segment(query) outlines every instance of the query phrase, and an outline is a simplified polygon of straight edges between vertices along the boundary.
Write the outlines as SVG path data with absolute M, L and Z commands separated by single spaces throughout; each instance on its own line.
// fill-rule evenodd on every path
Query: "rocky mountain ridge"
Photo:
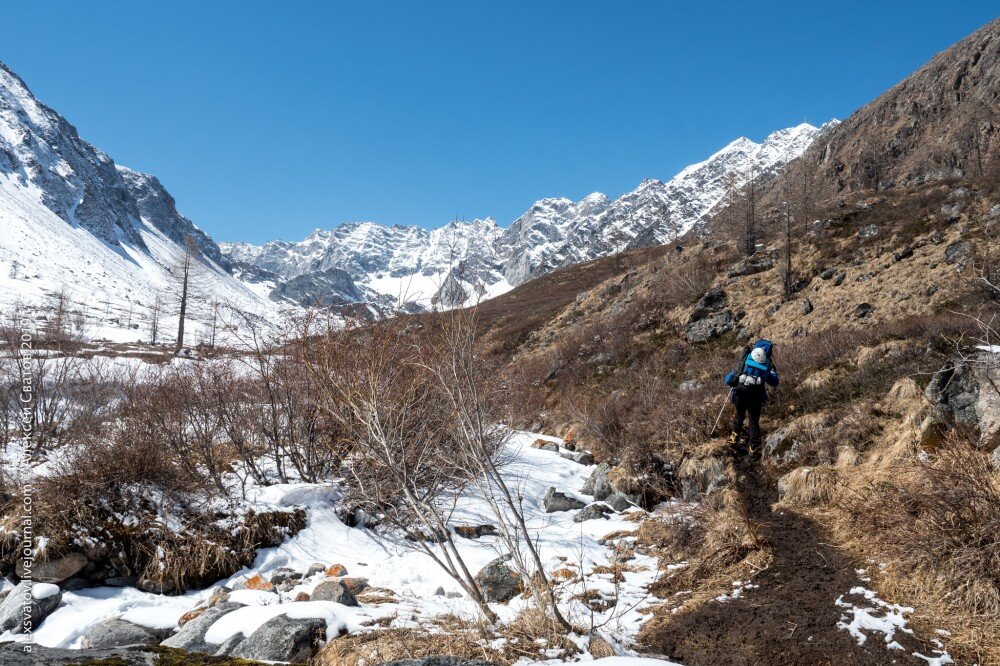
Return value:
M 7 305 L 18 302 L 39 303 L 60 294 L 105 334 L 134 338 L 142 320 L 155 307 L 166 320 L 172 316 L 179 300 L 176 267 L 191 239 L 199 258 L 198 281 L 206 298 L 191 303 L 190 314 L 196 320 L 207 320 L 213 300 L 258 317 L 272 317 L 277 311 L 275 304 L 232 277 L 230 264 L 211 237 L 178 211 L 174 200 L 156 177 L 124 167 L 80 137 L 75 127 L 55 111 L 38 101 L 20 78 L 0 62 L 0 220 L 0 301 Z
M 593 193 L 576 202 L 567 198 L 548 198 L 537 201 L 507 228 L 502 228 L 492 219 L 453 222 L 434 230 L 399 225 L 385 226 L 370 222 L 344 224 L 329 231 L 317 229 L 302 242 L 271 241 L 261 246 L 239 243 L 222 243 L 223 253 L 237 266 L 261 268 L 287 281 L 336 268 L 345 271 L 354 284 L 341 281 L 345 291 L 333 296 L 298 289 L 271 294 L 303 304 L 330 298 L 348 301 L 356 286 L 371 300 L 388 303 L 453 306 L 493 296 L 562 267 L 611 255 L 626 249 L 668 243 L 706 221 L 719 207 L 730 185 L 741 183 L 751 167 L 760 179 L 770 179 L 837 123 L 833 121 L 819 128 L 806 124 L 774 132 L 760 144 L 741 137 L 702 162 L 691 165 L 668 181 L 644 180 L 636 189 L 613 200 L 601 193 Z

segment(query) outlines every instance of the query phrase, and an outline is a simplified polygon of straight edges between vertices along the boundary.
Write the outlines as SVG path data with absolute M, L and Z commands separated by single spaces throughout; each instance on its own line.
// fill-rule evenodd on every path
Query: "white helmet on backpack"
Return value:
M 762 365 L 766 364 L 767 360 L 766 351 L 762 348 L 758 347 L 753 349 L 750 355 L 753 361 L 757 363 Z

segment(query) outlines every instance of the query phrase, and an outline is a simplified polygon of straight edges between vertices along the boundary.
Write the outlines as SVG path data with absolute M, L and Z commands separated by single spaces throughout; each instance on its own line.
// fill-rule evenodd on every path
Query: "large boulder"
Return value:
M 605 502 L 614 510 L 618 512 L 622 512 L 634 507 L 639 507 L 641 504 L 641 497 L 615 490 L 616 491 L 606 498 Z
M 612 508 L 603 502 L 598 502 L 588 505 L 577 513 L 573 518 L 574 522 L 583 522 L 596 519 L 606 519 L 608 515 L 613 512 Z
M 677 477 L 680 483 L 682 498 L 687 501 L 694 501 L 728 484 L 728 478 L 725 460 L 719 457 L 711 457 L 703 458 L 686 458 L 677 470 Z
M 64 556 L 48 560 L 34 560 L 30 573 L 31 580 L 41 583 L 59 583 L 72 577 L 81 571 L 88 563 L 88 559 L 81 552 L 72 552 Z M 22 561 L 18 560 L 16 566 L 16 572 L 19 577 L 24 578 L 28 577 L 28 572 L 24 570 Z
M 47 583 L 34 583 L 30 581 L 21 581 L 0 603 L 0 633 L 9 631 L 13 634 L 33 632 L 59 605 L 62 599 L 62 593 L 56 585 Z
M 588 451 L 562 451 L 558 454 L 563 458 L 571 460 L 582 465 L 593 465 L 595 461 L 594 455 Z
M 179 631 L 166 639 L 160 644 L 165 647 L 175 648 L 190 652 L 195 652 L 209 654 L 224 654 L 223 647 L 217 644 L 206 642 L 205 636 L 212 625 L 222 616 L 244 606 L 242 604 L 231 602 L 224 602 L 207 609 L 196 617 L 185 623 Z
M 349 587 L 343 580 L 326 580 L 318 585 L 312 592 L 311 597 L 312 601 L 330 601 L 347 606 L 359 606 L 358 601 Z
M 742 260 L 729 269 L 727 275 L 731 278 L 750 275 L 770 270 L 774 265 L 773 259 L 765 255 L 755 255 Z
M 524 590 L 523 582 L 519 574 L 512 569 L 507 563 L 509 557 L 500 557 L 490 562 L 477 573 L 476 580 L 482 590 L 487 601 L 504 603 L 512 599 Z
M 87 630 L 82 639 L 81 644 L 82 649 L 104 649 L 143 645 L 156 645 L 169 636 L 171 631 L 148 628 L 119 618 L 115 618 L 98 623 Z
M 974 252 L 972 244 L 966 240 L 959 240 L 949 245 L 946 249 L 944 255 L 945 262 L 949 264 L 956 265 L 961 269 L 965 268 L 967 264 L 971 263 Z
M 696 305 L 689 317 L 688 323 L 692 323 L 703 319 L 709 315 L 722 309 L 726 303 L 726 293 L 722 288 L 717 286 L 710 289 L 705 293 Z
M 736 322 L 735 318 L 731 311 L 727 310 L 711 314 L 704 318 L 684 326 L 684 337 L 688 342 L 697 343 L 706 342 L 733 330 Z
M 934 374 L 925 391 L 925 396 L 931 405 L 932 419 L 947 426 L 956 425 L 971 427 L 979 432 L 981 449 L 993 451 L 1000 443 L 1000 354 L 987 351 L 982 351 L 968 358 L 951 360 Z
M 606 463 L 600 463 L 593 471 L 581 490 L 583 494 L 589 495 L 593 496 L 595 500 L 604 500 L 615 491 L 608 479 L 608 474 L 612 469 L 610 465 Z
M 558 491 L 554 487 L 550 487 L 543 498 L 543 506 L 546 513 L 553 513 L 581 509 L 585 507 L 586 503 Z
M 12 642 L 0 644 L 0 664 L 7 666 L 71 666 L 79 666 L 83 664 L 126 666 L 147 666 L 160 663 L 188 663 L 182 659 L 184 655 L 148 646 L 139 646 L 127 648 L 99 649 L 83 649 L 49 648 L 37 644 L 31 645 L 31 651 L 26 651 L 23 643 Z
M 322 642 L 326 640 L 327 625 L 325 620 L 316 618 L 290 618 L 285 615 L 279 615 L 264 623 L 248 637 L 240 642 L 229 654 L 234 657 L 252 660 L 303 663 L 308 662 L 316 653 Z

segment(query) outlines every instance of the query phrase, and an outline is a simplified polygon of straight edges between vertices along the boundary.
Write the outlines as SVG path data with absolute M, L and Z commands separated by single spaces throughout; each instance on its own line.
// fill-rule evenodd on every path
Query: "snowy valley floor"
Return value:
M 868 574 L 823 540 L 811 522 L 789 511 L 771 508 L 771 483 L 751 473 L 739 484 L 752 518 L 760 522 L 776 558 L 771 565 L 744 580 L 733 581 L 732 591 L 694 608 L 677 607 L 665 612 L 648 589 L 656 580 L 686 566 L 685 562 L 664 563 L 634 547 L 642 510 L 636 509 L 602 519 L 573 522 L 577 511 L 544 512 L 542 500 L 550 486 L 588 504 L 592 499 L 579 492 L 594 468 L 531 445 L 539 436 L 518 432 L 510 439 L 505 478 L 524 500 L 529 528 L 536 534 L 543 563 L 558 585 L 558 596 L 570 622 L 582 631 L 569 637 L 571 647 L 538 644 L 536 664 L 594 660 L 587 632 L 609 639 L 631 666 L 655 663 L 642 655 L 667 654 L 687 665 L 718 663 L 723 654 L 734 663 L 910 663 L 940 666 L 954 662 L 937 639 L 917 641 L 906 619 L 911 609 L 884 602 L 866 586 Z M 223 646 L 280 615 L 324 620 L 329 637 L 391 629 L 431 630 L 453 616 L 474 623 L 479 613 L 451 578 L 410 542 L 364 528 L 349 527 L 338 518 L 339 489 L 336 484 L 284 484 L 253 488 L 248 500 L 257 509 L 303 507 L 307 514 L 307 526 L 279 546 L 259 551 L 253 565 L 207 589 L 176 596 L 146 593 L 133 588 L 103 587 L 64 592 L 61 605 L 39 626 L 33 637 L 38 645 L 57 648 L 81 648 L 89 628 L 114 617 L 162 631 L 174 631 L 181 616 L 205 604 L 222 585 L 232 589 L 228 600 L 242 605 L 214 621 L 204 638 L 209 644 Z M 334 575 L 366 579 L 368 587 L 355 608 L 330 601 L 299 600 L 328 578 L 326 570 L 339 564 Z M 494 519 L 486 501 L 471 489 L 456 499 L 452 527 L 493 524 Z M 503 553 L 497 537 L 457 538 L 470 569 L 476 571 Z M 503 623 L 513 623 L 532 601 L 520 595 L 506 604 L 491 604 Z M 662 504 L 651 513 L 656 520 L 690 508 L 687 504 Z M 272 587 L 268 582 L 292 571 L 303 578 Z M 500 650 L 509 637 L 499 636 L 485 648 Z M 636 642 L 642 628 L 645 645 Z M 17 640 L 17 636 L 3 635 L 0 640 Z M 608 666 L 624 662 L 598 660 Z

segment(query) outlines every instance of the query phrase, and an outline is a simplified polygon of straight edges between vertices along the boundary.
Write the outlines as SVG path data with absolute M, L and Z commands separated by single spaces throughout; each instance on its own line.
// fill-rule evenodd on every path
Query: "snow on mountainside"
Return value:
M 123 339 L 148 339 L 144 323 L 158 298 L 162 303 L 164 332 L 176 313 L 178 280 L 170 271 L 182 254 L 186 237 L 193 239 L 201 256 L 198 273 L 199 289 L 206 297 L 191 300 L 191 319 L 206 321 L 213 301 L 262 318 L 276 315 L 277 306 L 230 275 L 228 262 L 215 242 L 177 211 L 174 200 L 155 177 L 116 165 L 111 158 L 81 138 L 74 127 L 57 113 L 37 100 L 18 76 L 0 62 L 0 303 L 6 306 L 18 301 L 41 301 L 60 291 L 68 297 L 72 307 L 98 329 L 91 333 Z M 192 326 L 190 343 L 197 340 L 198 326 Z
M 644 180 L 638 188 L 611 201 L 605 194 L 593 193 L 577 202 L 564 198 L 542 199 L 504 230 L 491 219 L 458 222 L 430 231 L 417 227 L 385 226 L 370 222 L 345 224 L 328 231 L 318 229 L 302 242 L 272 241 L 261 246 L 238 243 L 220 243 L 224 254 L 246 275 L 258 268 L 285 281 L 297 280 L 297 289 L 276 289 L 273 296 L 303 304 L 322 301 L 325 294 L 302 289 L 304 277 L 339 268 L 340 297 L 347 299 L 357 286 L 371 301 L 452 306 L 494 296 L 557 268 L 606 256 L 628 248 L 668 243 L 706 220 L 721 203 L 731 178 L 739 183 L 752 165 L 761 179 L 769 179 L 800 154 L 837 120 L 818 128 L 805 124 L 775 132 L 759 144 L 741 137 L 702 162 L 687 167 L 669 181 Z

